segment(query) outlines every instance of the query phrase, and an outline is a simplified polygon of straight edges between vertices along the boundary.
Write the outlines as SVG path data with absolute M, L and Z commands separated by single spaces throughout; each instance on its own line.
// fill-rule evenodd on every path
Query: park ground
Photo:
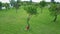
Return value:
M 18 10 L 17 14 L 15 9 L 1 10 L 0 13 L 0 34 L 60 34 L 60 17 L 59 15 L 56 22 L 53 22 L 54 16 L 51 16 L 49 10 L 48 12 L 48 8 L 45 8 L 43 9 L 43 13 L 41 13 L 40 8 L 36 9 L 38 10 L 38 14 L 37 15 L 33 15 L 30 20 L 30 30 L 28 32 L 26 29 L 27 22 L 26 24 L 27 19 L 27 15 L 26 11 L 21 8 L 19 9 Z

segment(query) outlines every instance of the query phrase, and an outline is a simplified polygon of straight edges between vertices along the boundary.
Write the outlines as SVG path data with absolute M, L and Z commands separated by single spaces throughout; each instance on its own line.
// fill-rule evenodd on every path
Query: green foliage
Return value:
M 0 9 L 2 9 L 2 2 L 0 2 Z
M 17 10 L 20 6 L 21 5 L 19 0 L 16 0 L 18 1 L 14 3 L 14 6 Z
M 7 10 L 9 7 L 9 3 L 5 3 L 4 5 L 6 8 Z
M 49 10 L 51 13 L 51 15 L 55 15 L 53 16 L 58 15 L 60 14 L 60 5 L 55 3 L 51 3 L 51 8 L 50 6 Z
M 45 7 L 47 4 L 44 0 L 39 3 L 40 7 Z
M 56 6 L 58 5 L 52 3 L 50 6 L 49 10 L 51 11 L 55 11 L 56 10 Z
M 2 6 L 2 2 L 0 2 L 0 6 Z
M 37 14 L 37 7 L 36 7 L 32 5 L 27 5 L 29 6 L 25 6 L 24 9 L 26 10 L 28 14 L 35 15 Z

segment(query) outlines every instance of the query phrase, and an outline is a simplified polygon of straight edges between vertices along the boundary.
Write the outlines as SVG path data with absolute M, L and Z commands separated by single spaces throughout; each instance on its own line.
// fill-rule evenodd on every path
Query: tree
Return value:
M 0 11 L 2 8 L 2 2 L 0 2 Z
M 44 0 L 39 3 L 39 7 L 41 8 L 41 14 L 43 9 L 47 4 Z
M 16 14 L 17 12 L 18 7 L 19 9 L 20 4 L 20 0 L 14 1 L 16 0 L 10 0 L 10 2 L 11 6 L 13 6 L 16 10 Z
M 32 16 L 32 15 L 36 15 L 37 13 L 37 8 L 36 10 L 37 7 L 30 5 L 29 6 L 25 6 L 24 11 L 25 9 L 28 14 L 27 21 L 27 30 L 31 29 L 30 28 L 30 26 L 29 22 Z
M 14 8 L 14 3 L 17 1 L 14 0 L 9 0 L 12 7 L 13 6 Z
M 16 14 L 17 12 L 17 11 L 19 8 L 21 4 L 20 5 L 20 0 L 17 0 L 14 4 L 15 9 L 16 7 Z
M 9 3 L 5 3 L 4 5 L 6 8 L 6 10 L 9 9 Z
M 52 13 L 50 14 L 54 16 L 54 20 L 52 21 L 56 22 L 57 18 L 57 17 L 60 13 L 60 4 L 54 3 L 52 3 L 50 9 L 49 7 L 49 11 Z

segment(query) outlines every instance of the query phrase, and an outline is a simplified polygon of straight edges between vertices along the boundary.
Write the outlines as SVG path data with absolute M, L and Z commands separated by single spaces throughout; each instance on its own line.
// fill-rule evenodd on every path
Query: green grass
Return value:
M 39 14 L 35 16 L 34 15 L 31 17 L 30 24 L 30 31 L 26 31 L 26 27 L 27 23 L 26 24 L 27 18 L 27 14 L 23 9 L 19 9 L 17 13 L 16 13 L 15 9 L 10 9 L 6 11 L 7 10 L 1 10 L 0 13 L 0 34 L 60 34 L 60 16 L 58 16 L 58 18 L 56 22 L 52 22 L 52 21 L 54 17 L 50 15 L 48 14 L 50 14 L 47 8 L 45 8 L 43 9 L 43 13 L 41 13 L 39 8 L 38 7 L 38 12 Z

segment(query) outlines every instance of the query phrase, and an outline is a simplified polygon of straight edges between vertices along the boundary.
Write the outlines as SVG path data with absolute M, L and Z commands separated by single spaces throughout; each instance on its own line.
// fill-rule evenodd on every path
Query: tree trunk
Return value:
M 31 16 L 29 13 L 27 20 L 27 30 L 31 29 L 30 28 L 30 24 L 29 23 Z
M 55 23 L 57 19 L 57 15 L 55 15 L 54 21 Z

